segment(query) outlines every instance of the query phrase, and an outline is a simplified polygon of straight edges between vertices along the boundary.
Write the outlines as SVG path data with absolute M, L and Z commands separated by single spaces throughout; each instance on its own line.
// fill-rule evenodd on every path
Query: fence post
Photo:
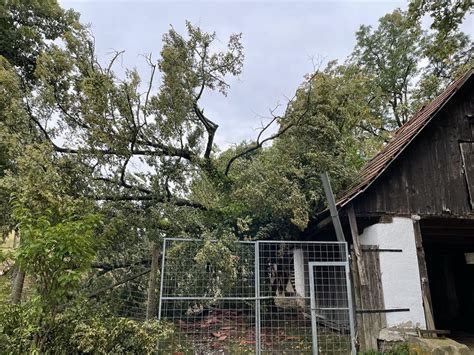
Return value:
M 164 271 L 165 264 L 166 252 L 166 248 L 167 238 L 164 238 L 163 243 L 162 255 L 162 259 L 160 275 L 160 284 L 159 299 L 158 320 L 161 320 L 162 306 L 163 287 L 164 281 L 164 275 L 165 269 Z
M 355 311 L 353 302 L 352 287 L 350 274 L 351 270 L 349 260 L 348 245 L 349 244 L 345 243 L 345 257 L 346 263 L 345 267 L 346 279 L 346 285 L 348 302 L 349 310 L 349 320 L 351 344 L 351 354 L 356 355 L 356 345 L 355 322 Z
M 256 348 L 256 355 L 260 355 L 261 351 L 261 330 L 260 307 L 260 261 L 259 244 L 258 240 L 255 244 L 254 268 L 255 278 L 255 326 Z
M 312 344 L 312 354 L 317 355 L 318 353 L 317 335 L 316 312 L 315 293 L 314 270 L 314 265 L 310 262 L 308 263 L 309 273 L 310 296 L 310 310 L 311 322 Z
M 156 316 L 156 305 L 157 297 L 156 299 L 157 283 L 157 277 L 159 266 L 159 256 L 160 252 L 158 247 L 155 242 L 152 242 L 151 248 L 152 252 L 151 267 L 148 284 L 147 297 L 146 320 L 150 320 Z

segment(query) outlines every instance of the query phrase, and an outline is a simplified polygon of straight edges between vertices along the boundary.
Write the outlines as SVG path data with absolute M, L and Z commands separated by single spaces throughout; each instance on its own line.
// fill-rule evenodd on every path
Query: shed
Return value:
M 346 236 L 352 244 L 356 303 L 362 347 L 372 348 L 376 343 L 380 329 L 387 327 L 403 327 L 450 330 L 452 334 L 474 334 L 474 73 L 472 69 L 451 84 L 436 98 L 396 131 L 392 139 L 363 169 L 356 184 L 339 198 L 337 204 Z M 314 239 L 331 238 L 333 231 L 327 211 L 320 214 L 318 223 L 311 235 Z

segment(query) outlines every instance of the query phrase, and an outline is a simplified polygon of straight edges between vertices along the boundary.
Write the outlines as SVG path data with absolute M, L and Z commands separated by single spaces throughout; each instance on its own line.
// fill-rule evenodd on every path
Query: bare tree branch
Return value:
M 125 51 L 123 50 L 121 51 L 115 51 L 115 53 L 113 57 L 109 63 L 107 70 L 107 73 L 110 73 L 111 70 L 113 65 L 117 58 L 121 56 Z
M 107 291 L 119 286 L 125 283 L 133 280 L 150 272 L 151 268 L 148 268 L 143 271 L 125 278 L 109 286 L 104 287 L 89 294 L 88 297 L 91 298 L 95 297 L 100 294 Z
M 133 189 L 142 192 L 146 194 L 152 194 L 152 191 L 146 188 L 138 186 L 134 186 L 127 183 L 124 179 L 116 180 L 111 178 L 103 177 L 97 177 L 93 180 L 100 181 L 101 181 L 113 184 L 117 186 L 122 187 L 129 189 Z
M 208 136 L 208 138 L 205 151 L 204 156 L 205 159 L 209 159 L 212 151 L 212 148 L 214 140 L 215 134 L 219 126 L 215 123 L 210 120 L 204 115 L 202 110 L 199 108 L 197 104 L 194 105 L 194 110 L 198 118 L 203 124 L 205 126 Z
M 149 194 L 147 195 L 120 195 L 114 196 L 110 195 L 96 196 L 91 196 L 97 201 L 152 201 L 158 203 L 163 203 L 168 202 L 176 206 L 181 207 L 190 207 L 203 210 L 207 210 L 207 208 L 200 203 L 176 197 L 169 199 L 162 197 Z
M 281 126 L 277 133 L 273 134 L 265 139 L 261 140 L 263 134 L 275 121 L 279 120 L 283 121 L 283 119 L 287 117 L 289 113 L 288 108 L 291 103 L 296 97 L 296 95 L 288 104 L 287 109 L 283 117 L 273 115 L 274 109 L 272 112 L 273 117 L 267 125 L 263 126 L 258 135 L 256 141 L 239 153 L 230 158 L 226 166 L 225 171 L 225 175 L 227 176 L 230 170 L 232 165 L 236 160 L 261 148 L 265 143 L 275 139 L 282 135 L 291 128 L 299 123 L 306 115 L 310 109 L 310 102 L 312 90 L 313 80 L 315 76 L 320 72 L 316 71 L 308 80 L 309 85 L 307 93 L 306 98 L 305 110 L 294 119 L 285 125 Z
M 148 88 L 146 94 L 143 110 L 144 114 L 145 117 L 146 115 L 146 111 L 149 99 L 149 96 L 151 92 L 154 78 L 155 73 L 156 69 L 156 64 L 152 64 L 151 61 L 151 54 L 148 59 L 150 66 L 151 64 L 152 69 L 149 82 Z

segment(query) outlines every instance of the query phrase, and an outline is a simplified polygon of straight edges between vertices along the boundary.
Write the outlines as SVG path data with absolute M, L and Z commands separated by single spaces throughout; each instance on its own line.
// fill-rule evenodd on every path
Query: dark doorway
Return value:
M 434 319 L 436 328 L 450 330 L 454 338 L 458 335 L 464 337 L 474 335 L 474 264 L 469 253 L 474 253 L 474 220 L 437 219 L 439 220 L 422 220 L 421 227 L 431 295 Z

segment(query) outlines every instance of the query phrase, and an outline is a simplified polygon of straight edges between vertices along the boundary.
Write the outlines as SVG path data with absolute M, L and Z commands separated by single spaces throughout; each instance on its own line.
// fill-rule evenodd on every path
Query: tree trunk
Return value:
M 160 253 L 159 249 L 154 242 L 151 247 L 152 251 L 151 272 L 150 270 L 148 285 L 147 299 L 146 320 L 150 320 L 156 316 L 157 284 L 157 280 L 159 265 Z
M 19 304 L 21 301 L 22 294 L 25 276 L 25 273 L 23 269 L 19 266 L 17 266 L 17 270 L 13 284 L 12 288 L 11 299 L 11 303 L 14 304 Z

